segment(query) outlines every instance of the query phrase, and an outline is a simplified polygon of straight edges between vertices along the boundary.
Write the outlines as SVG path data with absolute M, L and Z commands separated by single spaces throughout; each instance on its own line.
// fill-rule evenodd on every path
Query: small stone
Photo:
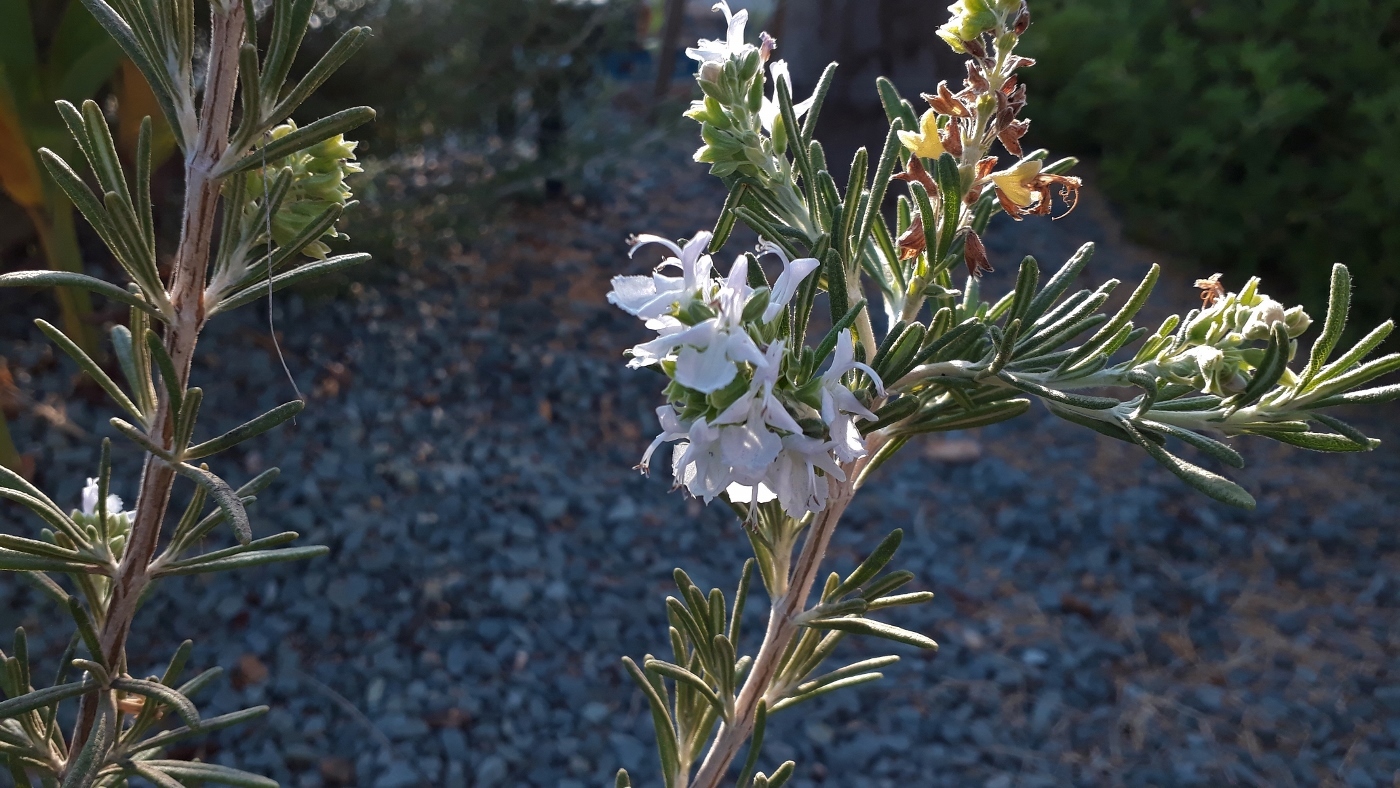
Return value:
M 476 785 L 480 788 L 491 788 L 501 783 L 506 777 L 508 773 L 508 765 L 504 758 L 498 755 L 490 755 L 481 761 L 476 768 Z

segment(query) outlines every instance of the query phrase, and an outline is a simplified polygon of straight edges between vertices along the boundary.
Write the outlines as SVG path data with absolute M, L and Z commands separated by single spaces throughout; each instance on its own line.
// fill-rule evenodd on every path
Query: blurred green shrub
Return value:
M 475 223 L 507 197 L 554 195 L 577 185 L 608 147 L 617 147 L 629 132 L 626 120 L 611 118 L 615 80 L 608 80 L 608 63 L 632 64 L 638 51 L 641 0 L 319 0 L 315 18 L 322 32 L 308 36 L 307 51 L 328 47 L 341 29 L 365 23 L 375 30 L 374 39 L 318 93 L 305 110 L 309 118 L 352 101 L 377 107 L 378 121 L 359 132 L 371 182 L 360 188 L 371 221 L 357 223 L 356 242 L 383 259 L 414 257 L 437 236 L 469 236 Z
M 1036 34 L 1027 43 L 1040 64 L 1026 73 L 1039 114 L 1032 135 L 1074 151 L 1098 154 L 1101 182 L 1124 212 L 1131 232 L 1139 239 L 1198 260 L 1202 275 L 1219 269 L 1237 283 L 1255 272 L 1295 284 L 1297 294 L 1324 295 L 1332 262 L 1347 263 L 1367 285 L 1353 301 L 1365 323 L 1394 314 L 1400 285 L 1400 192 L 1392 184 L 1400 141 L 1400 0 L 1041 0 L 1035 7 Z
M 401 149 L 453 133 L 486 133 L 512 142 L 530 134 L 530 142 L 548 149 L 562 132 L 569 103 L 586 101 L 604 54 L 636 47 L 637 0 L 321 0 L 316 14 L 323 26 L 338 29 L 360 24 L 374 24 L 375 35 L 355 63 L 332 78 L 321 100 L 329 106 L 340 99 L 340 93 L 360 95 L 383 109 L 372 130 L 374 146 L 385 150 Z M 321 35 L 311 45 L 328 46 L 335 36 Z

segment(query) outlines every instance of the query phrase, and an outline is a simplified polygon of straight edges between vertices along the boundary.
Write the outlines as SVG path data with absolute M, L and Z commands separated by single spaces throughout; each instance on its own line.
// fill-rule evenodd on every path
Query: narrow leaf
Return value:
M 187 459 L 199 459 L 225 450 L 276 427 L 300 413 L 304 408 L 304 402 L 295 400 L 283 404 L 264 414 L 218 437 L 191 447 L 185 451 L 183 456 Z

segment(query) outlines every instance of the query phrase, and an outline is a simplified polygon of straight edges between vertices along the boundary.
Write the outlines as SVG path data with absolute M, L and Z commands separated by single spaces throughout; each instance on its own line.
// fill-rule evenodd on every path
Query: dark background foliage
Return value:
M 1037 140 L 1098 161 L 1097 181 L 1115 201 L 1138 239 L 1198 260 L 1203 269 L 1222 270 L 1234 281 L 1258 272 L 1269 277 L 1271 292 L 1290 288 L 1320 315 L 1330 263 L 1342 261 L 1353 269 L 1358 283 L 1357 306 L 1370 323 L 1393 315 L 1400 292 L 1400 193 L 1390 186 L 1400 128 L 1400 2 L 1385 0 L 1040 0 L 1034 4 L 1035 26 L 1025 46 L 1040 62 L 1028 72 Z

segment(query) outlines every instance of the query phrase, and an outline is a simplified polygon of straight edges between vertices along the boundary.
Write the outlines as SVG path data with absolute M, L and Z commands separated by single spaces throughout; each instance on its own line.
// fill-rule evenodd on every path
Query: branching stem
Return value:
M 772 693 L 784 653 L 800 628 L 796 620 L 804 611 L 835 529 L 858 487 L 856 482 L 869 458 L 877 452 L 882 438 L 872 435 L 867 456 L 842 467 L 847 481 L 838 481 L 829 476 L 829 496 L 825 508 L 815 516 L 793 569 L 785 592 L 772 600 L 769 619 L 763 642 L 738 697 L 732 724 L 722 724 L 693 782 L 694 788 L 719 788 L 730 766 L 752 734 L 759 701 L 766 699 L 770 705 L 778 700 Z
M 214 177 L 215 168 L 228 143 L 229 129 L 238 81 L 238 54 L 244 33 L 243 4 L 231 2 L 226 9 L 211 3 L 211 55 L 197 134 L 185 160 L 185 203 L 181 236 L 171 275 L 170 291 L 175 319 L 168 325 L 163 344 L 174 363 L 179 391 L 186 390 L 197 339 L 206 318 L 203 294 L 214 229 L 217 223 L 220 184 Z M 144 468 L 129 542 L 115 578 L 99 638 L 104 663 L 119 674 L 124 668 L 127 637 L 142 594 L 151 580 L 150 563 L 156 551 L 176 472 L 159 457 L 148 456 Z M 69 753 L 80 753 L 97 718 L 97 694 L 85 696 Z M 155 411 L 152 441 L 171 448 L 174 418 L 167 395 L 162 391 Z

